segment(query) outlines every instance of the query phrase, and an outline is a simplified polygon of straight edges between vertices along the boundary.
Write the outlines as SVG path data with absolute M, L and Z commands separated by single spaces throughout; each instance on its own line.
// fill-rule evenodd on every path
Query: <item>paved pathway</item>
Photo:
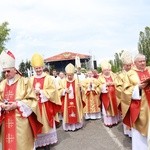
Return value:
M 128 137 L 123 135 L 122 127 L 122 123 L 121 123 L 118 125 L 111 128 L 105 127 L 102 122 L 101 120 L 87 120 L 89 121 L 85 121 L 85 127 L 77 131 L 71 132 L 66 132 L 62 130 L 62 128 L 61 126 L 58 130 L 57 128 L 58 136 L 58 143 L 55 145 L 51 146 L 50 150 L 131 150 L 131 138 Z

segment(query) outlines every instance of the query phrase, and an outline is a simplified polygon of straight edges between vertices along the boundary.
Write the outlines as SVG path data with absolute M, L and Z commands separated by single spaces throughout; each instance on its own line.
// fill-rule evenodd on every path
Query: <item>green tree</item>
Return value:
M 122 69 L 122 65 L 120 57 L 124 50 L 120 50 L 122 51 L 119 53 L 115 53 L 114 58 L 113 60 L 109 60 L 110 65 L 111 63 L 111 68 L 113 72 L 118 72 Z M 98 72 L 101 72 L 101 67 L 99 67 L 98 70 Z M 100 66 L 100 65 L 99 64 L 99 66 Z
M 121 70 L 122 70 L 122 63 L 120 58 L 122 53 L 123 53 L 124 49 L 123 51 L 122 49 L 120 53 L 115 53 L 114 58 L 114 60 L 111 60 L 109 61 L 112 66 L 112 70 L 113 72 L 117 72 Z
M 98 73 L 101 73 L 102 69 L 101 70 L 100 64 L 97 68 Z
M 0 27 L 0 54 L 5 48 L 5 43 L 11 38 L 7 37 L 9 36 L 10 29 L 8 27 L 8 22 L 5 22 L 1 24 Z
M 31 62 L 27 60 L 26 61 L 25 66 L 27 71 L 28 68 L 30 71 L 31 67 Z
M 109 60 L 110 65 L 111 63 L 111 68 L 113 72 L 116 72 L 116 68 L 114 62 L 114 60 Z
M 26 66 L 24 62 L 22 61 L 19 66 L 19 71 L 23 74 L 21 75 L 26 76 L 26 70 L 25 66 Z
M 150 27 L 145 27 L 145 31 L 144 32 L 140 31 L 139 37 L 138 48 L 139 53 L 140 53 L 144 54 L 147 58 L 147 64 L 150 65 L 150 56 L 149 58 L 150 54 Z
M 28 75 L 28 68 L 30 70 L 31 67 L 30 62 L 31 61 L 26 60 L 28 61 L 24 62 L 22 61 L 19 66 L 19 70 L 22 74 L 23 76 L 27 77 Z
M 115 67 L 115 71 L 120 71 L 121 68 L 120 63 L 120 54 L 116 53 L 115 52 L 114 58 L 115 56 L 114 63 Z

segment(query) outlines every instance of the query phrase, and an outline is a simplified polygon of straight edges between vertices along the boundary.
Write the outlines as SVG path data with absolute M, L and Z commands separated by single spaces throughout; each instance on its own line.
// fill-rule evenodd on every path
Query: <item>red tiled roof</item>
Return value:
M 60 61 L 67 60 L 74 60 L 76 56 L 79 56 L 81 60 L 82 59 L 88 58 L 92 57 L 90 55 L 86 55 L 77 53 L 69 52 L 65 52 L 60 54 L 44 59 L 46 60 L 43 61 L 48 62 Z

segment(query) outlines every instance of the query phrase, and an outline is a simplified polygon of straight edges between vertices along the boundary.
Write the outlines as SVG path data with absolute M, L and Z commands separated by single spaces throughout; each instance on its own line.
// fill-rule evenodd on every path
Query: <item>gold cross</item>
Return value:
M 11 99 L 9 98 L 15 94 L 11 91 L 9 89 L 6 93 L 6 99 Z
M 13 142 L 14 138 L 14 136 L 10 134 L 9 134 L 7 135 L 6 136 L 6 142 L 10 144 L 11 143 Z
M 8 122 L 6 124 L 8 127 L 9 128 L 13 127 L 14 123 L 12 120 L 13 119 L 8 119 Z
M 72 109 L 72 113 L 68 116 L 75 117 L 76 115 L 73 111 Z

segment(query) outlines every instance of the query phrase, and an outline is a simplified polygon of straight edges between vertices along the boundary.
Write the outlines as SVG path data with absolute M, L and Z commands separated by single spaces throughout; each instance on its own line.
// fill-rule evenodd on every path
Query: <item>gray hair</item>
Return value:
M 135 62 L 141 58 L 144 58 L 146 61 L 146 56 L 142 54 L 138 53 L 140 54 L 137 54 L 134 58 L 134 62 Z

